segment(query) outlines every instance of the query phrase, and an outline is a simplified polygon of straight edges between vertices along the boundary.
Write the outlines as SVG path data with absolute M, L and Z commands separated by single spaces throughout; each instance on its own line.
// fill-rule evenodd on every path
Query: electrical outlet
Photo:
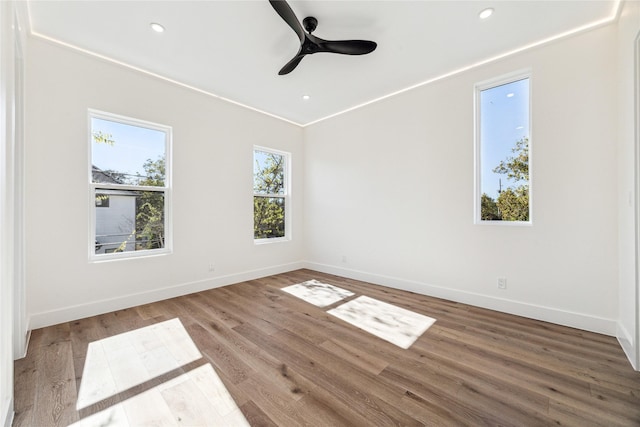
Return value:
M 209 264 L 208 269 L 209 272 L 214 272 L 215 270 L 215 265 L 213 264 Z
M 506 277 L 498 277 L 497 282 L 497 287 L 500 289 L 506 289 L 507 285 L 507 281 Z
M 341 260 L 342 263 L 347 263 L 347 257 L 344 255 L 342 255 Z

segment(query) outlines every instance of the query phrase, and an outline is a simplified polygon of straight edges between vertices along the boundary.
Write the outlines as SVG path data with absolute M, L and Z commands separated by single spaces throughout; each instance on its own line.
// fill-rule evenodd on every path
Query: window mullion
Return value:
M 119 184 L 98 183 L 91 183 L 92 187 L 98 189 L 120 190 L 127 191 L 146 191 L 165 192 L 167 189 L 167 187 L 153 186 L 126 185 Z
M 270 194 L 260 193 L 254 193 L 254 197 L 273 198 L 284 198 L 288 195 L 284 194 L 274 194 L 268 193 Z

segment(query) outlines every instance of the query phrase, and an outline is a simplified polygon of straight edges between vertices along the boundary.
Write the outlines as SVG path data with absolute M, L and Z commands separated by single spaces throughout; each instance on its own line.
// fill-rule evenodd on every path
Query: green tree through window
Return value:
M 521 75 L 476 85 L 476 106 L 478 114 L 476 133 L 477 143 L 476 147 L 477 189 L 479 221 L 490 221 L 530 222 L 530 175 L 529 171 L 530 155 L 530 85 L 528 76 Z
M 285 225 L 287 204 L 287 179 L 286 175 L 287 163 L 287 155 L 264 150 L 255 149 L 254 155 L 254 239 L 286 238 L 286 229 Z
M 512 151 L 514 155 L 502 161 L 492 171 L 496 173 L 506 175 L 507 182 L 512 183 L 504 189 L 500 191 L 497 200 L 494 200 L 485 193 L 482 194 L 481 207 L 481 219 L 486 220 L 529 221 L 529 149 L 528 138 L 523 138 L 517 141 Z
M 145 249 L 156 249 L 165 247 L 165 204 L 163 192 L 156 192 L 146 191 L 140 193 L 136 200 L 136 250 Z M 154 161 L 149 159 L 144 163 L 143 167 L 145 171 L 146 177 L 140 181 L 140 185 L 145 186 L 164 186 L 165 172 L 165 160 L 163 156 Z

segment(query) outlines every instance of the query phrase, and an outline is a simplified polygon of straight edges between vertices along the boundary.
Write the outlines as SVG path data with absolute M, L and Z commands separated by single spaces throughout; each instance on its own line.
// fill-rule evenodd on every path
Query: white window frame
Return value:
M 284 237 L 268 238 L 254 238 L 254 244 L 263 244 L 283 242 L 287 242 L 291 240 L 291 220 L 292 216 L 291 195 L 291 169 L 292 157 L 291 153 L 262 146 L 254 145 L 251 156 L 253 164 L 251 170 L 252 172 L 252 189 L 254 184 L 253 167 L 255 163 L 255 152 L 259 151 L 276 154 L 284 157 L 284 163 L 283 168 L 285 188 L 284 189 L 284 194 L 268 194 L 256 193 L 252 190 L 253 195 L 252 200 L 252 209 L 254 205 L 253 201 L 255 197 L 276 198 L 283 198 L 285 206 L 285 233 Z M 252 220 L 252 230 L 255 225 Z M 252 211 L 252 219 L 255 212 Z
M 530 69 L 526 69 L 503 75 L 499 77 L 481 82 L 474 85 L 474 200 L 474 224 L 481 225 L 518 226 L 533 226 L 533 193 L 532 142 L 533 138 L 532 113 L 532 88 L 533 84 L 532 73 Z M 481 181 L 481 104 L 481 92 L 485 90 L 515 82 L 524 79 L 528 79 L 529 83 L 529 104 L 528 108 L 529 132 L 528 142 L 529 142 L 528 152 L 529 170 L 529 221 L 521 221 L 481 220 L 481 198 L 482 194 Z
M 172 127 L 165 125 L 92 109 L 88 109 L 88 140 L 89 148 L 88 152 L 89 212 L 89 260 L 93 262 L 135 258 L 171 254 L 173 249 L 172 216 L 172 167 Z M 151 186 L 143 186 L 101 183 L 93 183 L 92 172 L 92 149 L 93 145 L 92 128 L 92 118 L 102 119 L 127 125 L 160 131 L 165 134 L 165 187 Z M 164 227 L 165 239 L 164 248 L 101 254 L 95 254 L 96 228 L 96 193 L 98 189 L 117 190 L 148 191 L 164 193 Z

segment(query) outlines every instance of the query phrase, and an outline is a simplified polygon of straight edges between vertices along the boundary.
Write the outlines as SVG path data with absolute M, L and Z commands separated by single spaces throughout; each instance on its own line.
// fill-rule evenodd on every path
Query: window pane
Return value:
M 254 239 L 285 237 L 285 199 L 280 197 L 273 198 L 256 196 L 254 198 Z
M 99 183 L 157 186 L 165 186 L 165 175 L 166 135 L 163 131 L 92 117 L 91 122 L 92 150 L 92 182 Z
M 481 220 L 529 221 L 529 78 L 519 80 L 480 91 L 480 168 Z
M 274 153 L 255 150 L 254 153 L 254 193 L 259 194 L 285 194 L 285 181 L 284 170 L 285 156 Z
M 96 232 L 95 253 L 100 254 L 116 252 L 125 252 L 164 248 L 165 241 L 164 220 L 164 191 L 132 191 L 97 189 L 95 194 L 96 205 L 101 207 L 95 210 L 96 218 Z M 105 200 L 109 200 L 107 204 L 103 204 Z

